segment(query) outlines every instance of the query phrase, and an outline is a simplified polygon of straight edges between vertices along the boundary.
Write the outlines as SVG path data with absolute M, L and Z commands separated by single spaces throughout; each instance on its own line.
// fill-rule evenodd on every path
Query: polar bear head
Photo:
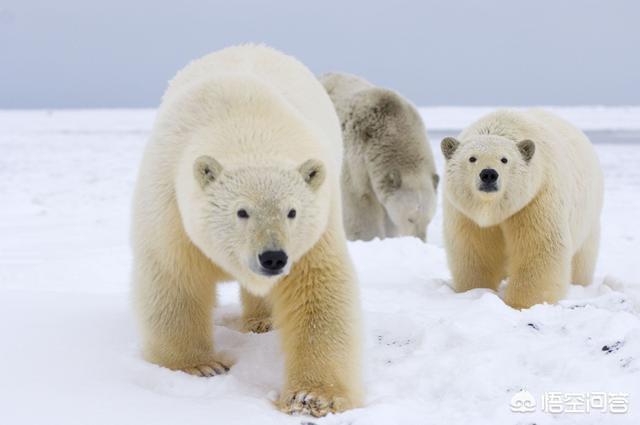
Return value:
M 398 236 L 416 236 L 425 241 L 427 226 L 435 213 L 437 198 L 436 192 L 439 180 L 428 144 L 425 129 L 417 110 L 407 101 L 393 91 L 377 88 L 360 91 L 352 100 L 351 125 L 345 132 L 352 132 L 348 136 L 356 140 L 357 149 L 362 149 L 365 157 L 365 165 L 374 193 L 384 208 Z
M 240 281 L 248 290 L 257 295 L 264 295 L 279 279 L 290 271 L 292 264 L 298 260 L 316 243 L 327 226 L 329 201 L 319 193 L 327 191 L 323 186 L 326 172 L 323 163 L 318 160 L 310 159 L 289 170 L 278 166 L 252 166 L 226 170 L 216 159 L 209 156 L 199 156 L 193 165 L 193 177 L 199 196 L 194 197 L 196 205 L 187 231 L 194 242 L 205 254 Z
M 449 136 L 441 141 L 441 148 L 446 161 L 444 191 L 445 196 L 458 209 L 479 225 L 484 227 L 498 224 L 521 209 L 529 203 L 537 191 L 543 174 L 536 157 L 536 144 L 530 140 L 515 142 L 502 136 L 488 135 L 474 135 L 462 142 Z
M 398 236 L 415 236 L 426 242 L 427 234 L 427 227 L 435 213 L 437 196 L 436 189 L 439 177 L 435 174 L 431 175 L 420 170 L 404 169 L 396 168 L 383 173 L 372 173 L 372 180 L 376 196 L 384 207 L 388 217 Z

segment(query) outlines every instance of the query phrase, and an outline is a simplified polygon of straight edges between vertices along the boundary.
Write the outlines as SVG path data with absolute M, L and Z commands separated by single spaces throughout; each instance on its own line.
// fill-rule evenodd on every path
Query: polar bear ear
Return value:
M 442 140 L 441 145 L 441 149 L 444 156 L 447 160 L 451 158 L 457 149 L 461 142 L 452 137 L 447 137 Z
M 516 144 L 518 148 L 526 163 L 530 161 L 534 155 L 536 149 L 533 141 L 527 139 L 521 141 Z
M 196 159 L 194 166 L 194 175 L 196 179 L 200 185 L 203 189 L 209 184 L 217 179 L 220 175 L 223 169 L 222 165 L 217 161 L 211 157 L 207 156 L 201 156 Z
M 297 168 L 304 180 L 310 187 L 313 190 L 317 190 L 321 185 L 325 179 L 326 174 L 324 165 L 319 160 L 313 159 L 309 159 Z
M 388 190 L 395 190 L 399 189 L 402 185 L 402 177 L 400 171 L 396 170 L 392 170 L 384 176 L 383 182 L 385 186 Z

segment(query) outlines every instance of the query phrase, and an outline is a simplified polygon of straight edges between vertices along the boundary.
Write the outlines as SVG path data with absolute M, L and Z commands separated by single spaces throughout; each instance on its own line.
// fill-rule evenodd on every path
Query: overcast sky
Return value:
M 298 57 L 315 72 L 346 71 L 360 75 L 379 85 L 396 89 L 420 105 L 640 105 L 640 0 L 462 0 L 458 1 L 350 0 L 333 1 L 277 0 L 174 1 L 148 0 L 0 0 L 0 108 L 156 107 L 168 80 L 190 60 L 228 45 L 251 41 L 266 43 Z

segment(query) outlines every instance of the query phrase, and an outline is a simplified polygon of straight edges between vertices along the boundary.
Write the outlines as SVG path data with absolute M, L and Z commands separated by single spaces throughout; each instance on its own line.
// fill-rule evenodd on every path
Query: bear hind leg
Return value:
M 260 333 L 269 332 L 273 327 L 271 313 L 271 307 L 267 299 L 253 295 L 245 289 L 241 287 L 241 299 L 243 307 L 242 324 L 243 322 L 243 331 L 247 332 Z
M 574 255 L 572 261 L 572 283 L 586 286 L 592 283 L 599 248 L 600 230 L 599 225 L 590 235 L 579 250 Z

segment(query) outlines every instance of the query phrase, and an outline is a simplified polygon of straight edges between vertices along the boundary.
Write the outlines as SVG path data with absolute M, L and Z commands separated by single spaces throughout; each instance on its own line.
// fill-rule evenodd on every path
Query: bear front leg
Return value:
M 275 287 L 273 296 L 275 324 L 281 332 L 286 371 L 286 383 L 277 405 L 281 411 L 291 414 L 306 414 L 318 417 L 334 412 L 339 412 L 359 405 L 361 401 L 361 383 L 360 370 L 361 364 L 360 315 L 356 280 L 344 241 L 326 234 L 313 249 L 295 265 L 291 273 Z
M 245 289 L 241 287 L 241 299 L 243 307 L 243 317 L 242 315 L 243 329 L 246 332 L 261 333 L 269 332 L 272 328 L 271 307 L 266 298 L 253 295 Z
M 354 193 L 345 189 L 343 196 L 343 200 L 344 206 L 343 210 L 344 218 L 344 226 L 348 240 L 361 240 L 368 241 L 377 237 L 381 239 L 385 237 L 385 210 L 373 193 L 359 194 Z
M 497 227 L 482 228 L 454 208 L 449 202 L 444 200 L 444 227 L 445 245 L 449 267 L 453 278 L 453 285 L 456 292 L 462 292 L 477 288 L 488 288 L 496 291 L 500 283 L 506 274 L 506 265 L 504 241 L 501 229 Z
M 568 233 L 569 226 L 562 217 L 549 211 L 541 200 L 534 200 L 529 206 L 509 219 L 503 226 L 509 252 L 509 265 L 508 269 L 509 279 L 504 298 L 505 303 L 514 308 L 522 309 L 541 303 L 555 303 L 564 296 L 569 285 L 571 272 L 570 237 Z M 546 202 L 546 205 L 560 205 Z
M 180 370 L 196 376 L 212 376 L 225 373 L 230 368 L 214 355 L 211 318 L 215 297 L 215 270 L 192 258 L 185 267 L 175 263 L 170 267 L 163 267 L 166 263 L 139 255 L 135 257 L 134 272 L 134 290 L 135 302 L 143 340 L 143 356 L 148 361 L 173 370 Z M 176 255 L 173 260 L 182 258 Z

